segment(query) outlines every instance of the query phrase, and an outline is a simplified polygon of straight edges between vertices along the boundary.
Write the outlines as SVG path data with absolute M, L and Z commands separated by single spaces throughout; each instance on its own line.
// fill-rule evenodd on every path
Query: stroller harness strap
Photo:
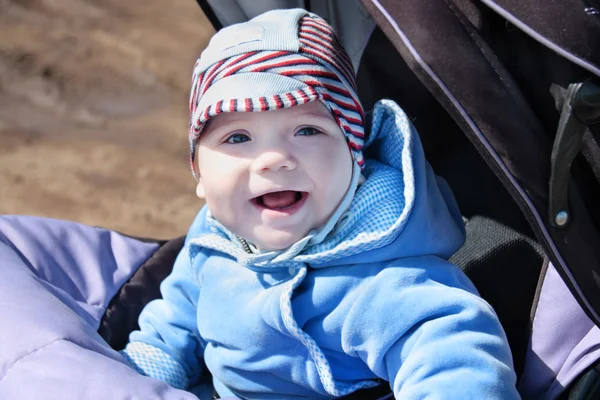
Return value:
M 569 224 L 570 216 L 568 201 L 568 188 L 571 165 L 575 158 L 582 148 L 584 135 L 590 126 L 600 122 L 600 86 L 596 85 L 590 81 L 583 83 L 571 84 L 567 90 L 566 98 L 562 106 L 561 115 L 551 157 L 551 168 L 549 210 L 549 219 L 555 227 L 562 228 Z M 593 142 L 588 145 L 593 146 Z M 595 177 L 600 180 L 600 176 Z

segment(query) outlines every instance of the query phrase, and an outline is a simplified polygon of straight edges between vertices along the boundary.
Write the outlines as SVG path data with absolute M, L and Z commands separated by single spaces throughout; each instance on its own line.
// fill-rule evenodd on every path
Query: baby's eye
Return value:
M 311 127 L 306 127 L 301 129 L 296 132 L 296 135 L 301 136 L 309 136 L 316 135 L 321 133 L 318 129 Z
M 250 140 L 250 138 L 245 134 L 237 133 L 239 134 L 234 134 L 227 138 L 226 143 L 233 144 L 237 144 L 245 142 Z

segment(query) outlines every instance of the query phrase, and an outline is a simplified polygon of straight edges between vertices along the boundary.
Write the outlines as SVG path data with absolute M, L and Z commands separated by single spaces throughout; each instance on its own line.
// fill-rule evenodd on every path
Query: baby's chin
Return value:
M 247 240 L 254 244 L 260 251 L 277 251 L 286 249 L 306 236 L 309 232 L 292 232 L 284 230 L 270 229 L 259 229 L 254 232 Z

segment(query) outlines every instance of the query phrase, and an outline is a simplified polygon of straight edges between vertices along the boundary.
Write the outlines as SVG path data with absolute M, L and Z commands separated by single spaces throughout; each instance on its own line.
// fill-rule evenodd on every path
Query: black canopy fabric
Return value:
M 587 70 L 593 75 L 600 76 L 600 2 L 596 0 L 563 0 L 559 1 L 505 0 L 483 0 L 481 1 L 516 27 L 569 61 Z
M 527 218 L 541 244 L 582 307 L 596 324 L 600 326 L 600 239 L 598 226 L 592 215 L 596 211 L 587 207 L 600 199 L 590 198 L 590 180 L 585 180 L 582 186 L 576 175 L 567 189 L 571 221 L 564 227 L 556 227 L 548 214 L 551 151 L 559 113 L 548 109 L 547 105 L 554 103 L 550 90 L 552 82 L 564 85 L 596 77 L 598 52 L 595 43 L 600 37 L 600 20 L 586 10 L 585 4 L 576 0 L 561 2 L 522 1 L 488 2 L 494 7 L 487 7 L 478 2 L 465 0 L 448 1 L 438 0 L 411 1 L 407 0 L 362 0 L 364 5 L 414 73 L 442 105 L 472 142 L 514 198 Z M 509 15 L 521 22 L 518 27 L 503 17 Z M 561 24 L 553 23 L 573 15 L 578 17 Z

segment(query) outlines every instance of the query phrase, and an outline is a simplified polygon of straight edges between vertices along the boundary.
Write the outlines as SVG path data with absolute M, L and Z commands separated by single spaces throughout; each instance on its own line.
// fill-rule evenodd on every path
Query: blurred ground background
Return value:
M 168 238 L 184 234 L 201 204 L 194 194 L 194 182 L 188 168 L 187 135 L 187 99 L 193 63 L 214 31 L 194 0 L 182 0 L 171 2 L 147 0 L 0 0 L 0 214 L 27 214 L 72 220 L 146 237 Z

